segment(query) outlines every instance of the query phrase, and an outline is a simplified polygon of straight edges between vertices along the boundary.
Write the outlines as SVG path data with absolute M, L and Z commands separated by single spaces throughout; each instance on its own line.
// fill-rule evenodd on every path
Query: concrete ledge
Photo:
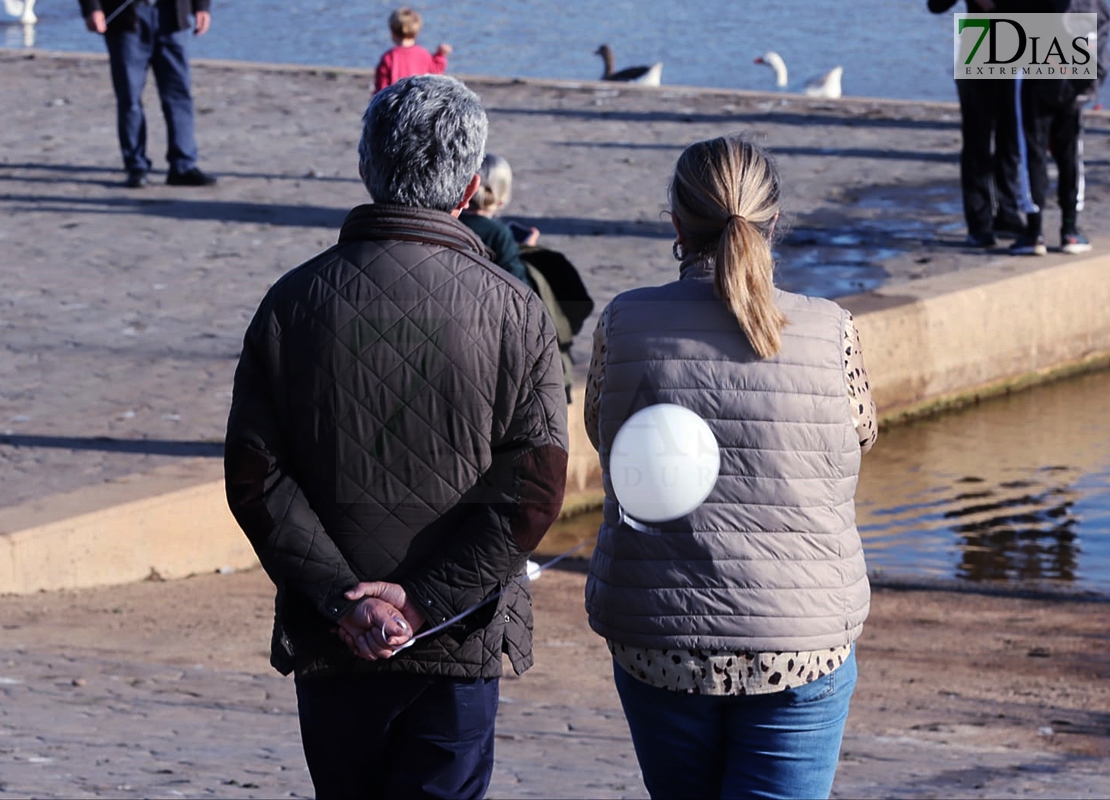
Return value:
M 857 319 L 872 388 L 883 422 L 916 415 L 1047 378 L 1059 372 L 1104 363 L 1110 353 L 1110 254 L 1081 258 L 1065 256 L 1004 258 L 978 269 L 942 275 L 839 300 Z
M 216 479 L 223 466 L 216 460 L 195 459 L 159 471 L 0 510 L 0 593 L 31 593 L 36 591 L 127 583 L 151 578 L 170 579 L 227 567 L 242 569 L 259 565 L 254 552 L 227 508 L 222 481 Z
M 1047 378 L 1061 371 L 1110 362 L 1110 254 L 1091 257 L 1005 258 L 976 269 L 934 277 L 838 300 L 855 314 L 881 419 L 887 422 Z M 167 469 L 0 511 L 0 594 L 132 582 L 150 577 L 175 578 L 225 567 L 242 568 L 258 565 L 252 550 L 227 509 L 218 461 L 198 459 Z M 600 470 L 582 420 L 584 387 L 578 386 L 571 405 L 567 511 L 591 507 L 600 498 Z

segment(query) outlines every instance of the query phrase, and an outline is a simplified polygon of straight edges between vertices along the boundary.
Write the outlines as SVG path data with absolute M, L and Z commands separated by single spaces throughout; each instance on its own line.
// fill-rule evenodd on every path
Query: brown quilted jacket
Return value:
M 303 675 L 383 670 L 470 677 L 497 677 L 505 651 L 519 674 L 531 665 L 531 603 L 522 566 L 560 510 L 565 484 L 567 433 L 565 397 L 555 331 L 538 295 L 485 258 L 480 240 L 447 213 L 367 204 L 353 209 L 344 222 L 338 244 L 285 275 L 268 291 L 247 330 L 235 380 L 226 440 L 225 472 L 228 503 L 278 590 L 271 663 L 279 670 Z M 342 593 L 364 579 L 399 582 L 423 609 L 431 626 L 498 595 L 455 625 L 383 662 L 362 662 L 349 654 L 332 630 L 352 605 Z

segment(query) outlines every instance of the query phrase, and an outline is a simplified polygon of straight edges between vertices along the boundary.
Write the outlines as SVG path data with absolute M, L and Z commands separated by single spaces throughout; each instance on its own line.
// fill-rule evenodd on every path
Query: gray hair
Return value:
M 367 189 L 375 202 L 451 212 L 463 198 L 467 186 L 478 170 L 483 157 L 488 128 L 488 120 L 477 95 L 456 79 L 441 75 L 421 75 L 403 79 L 375 94 L 363 116 L 363 133 L 359 144 L 360 172 Z
M 512 171 L 508 161 L 504 157 L 491 153 L 487 153 L 482 162 L 478 173 L 481 179 L 479 187 L 469 204 L 470 210 L 494 210 L 507 204 L 511 198 L 512 177 Z

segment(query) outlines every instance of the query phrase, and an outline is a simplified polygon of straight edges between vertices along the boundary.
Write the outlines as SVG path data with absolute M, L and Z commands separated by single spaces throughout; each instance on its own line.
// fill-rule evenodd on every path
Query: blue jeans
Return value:
M 466 680 L 437 676 L 385 673 L 295 679 L 303 747 L 317 799 L 380 798 L 482 798 L 488 787 L 493 769 L 495 725 L 499 694 L 499 679 Z
M 142 103 L 142 95 L 148 69 L 153 69 L 167 131 L 167 160 L 173 172 L 185 172 L 198 164 L 194 124 L 194 107 L 191 95 L 190 72 L 186 46 L 190 34 L 188 30 L 170 31 L 175 19 L 160 19 L 158 8 L 139 0 L 134 6 L 138 22 L 136 30 L 111 30 L 105 37 L 117 107 L 117 129 L 125 170 L 147 172 L 152 164 L 146 153 L 147 128 Z
M 646 787 L 653 800 L 664 798 L 827 798 L 831 791 L 850 700 L 858 676 L 854 648 L 851 656 L 837 670 L 805 686 L 764 695 L 742 696 L 713 696 L 685 694 L 649 686 L 614 663 L 614 676 Z

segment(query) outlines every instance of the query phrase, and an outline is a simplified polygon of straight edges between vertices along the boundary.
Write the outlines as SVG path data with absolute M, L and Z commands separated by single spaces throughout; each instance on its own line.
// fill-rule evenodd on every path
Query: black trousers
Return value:
M 321 800 L 359 798 L 483 798 L 491 780 L 494 754 L 494 731 L 499 695 L 499 679 L 467 680 L 435 676 L 400 674 L 374 674 L 295 679 L 303 748 L 317 797 Z
M 969 234 L 978 236 L 992 233 L 994 216 L 1020 220 L 1018 209 L 1018 174 L 1019 162 L 1016 129 L 1014 86 L 1012 81 L 976 80 L 956 80 L 961 114 L 962 147 L 960 157 L 960 170 L 964 212 Z
M 1054 158 L 1058 172 L 1057 198 L 1061 212 L 1062 226 L 1065 230 L 1074 230 L 1077 221 L 1078 185 L 1080 151 L 1079 144 L 1082 130 L 1081 107 L 1077 101 L 1077 92 L 1071 81 L 1043 79 L 1022 81 L 1022 131 L 1026 144 L 1026 156 L 1031 200 L 1042 212 L 1028 214 L 1030 233 L 1042 234 L 1042 217 L 1048 192 L 1048 158 Z

